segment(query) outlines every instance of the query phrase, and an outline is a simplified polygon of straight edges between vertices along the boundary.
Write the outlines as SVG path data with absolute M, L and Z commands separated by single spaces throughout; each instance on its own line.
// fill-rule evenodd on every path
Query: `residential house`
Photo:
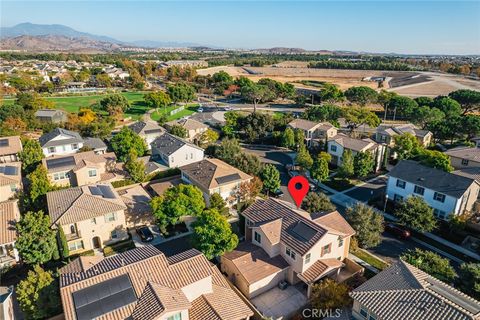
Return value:
M 20 260 L 18 252 L 15 247 L 15 243 L 17 238 L 17 233 L 15 228 L 15 224 L 20 220 L 20 214 L 17 200 L 11 200 L 7 201 L 0 202 L 0 269 L 5 266 L 14 264 Z
M 375 169 L 376 171 L 380 169 L 382 165 L 383 160 L 385 153 L 385 145 L 377 143 L 370 139 L 360 139 L 352 138 L 344 134 L 339 133 L 328 141 L 328 152 L 332 157 L 331 163 L 337 166 L 341 165 L 343 161 L 343 154 L 346 149 L 350 150 L 353 156 L 360 152 L 370 152 L 375 160 Z
M 65 319 L 72 320 L 102 319 L 107 320 L 125 319 L 140 320 L 204 320 L 211 319 L 234 320 L 249 319 L 254 313 L 231 288 L 216 266 L 210 263 L 203 254 L 193 249 L 168 257 L 158 249 L 150 245 L 133 249 L 108 258 L 94 257 L 80 257 L 60 269 L 60 292 Z
M 234 251 L 224 254 L 221 258 L 221 269 L 246 297 L 250 299 L 277 286 L 283 280 L 293 285 L 302 282 L 307 286 L 307 297 L 311 292 L 311 288 L 314 283 L 327 276 L 339 279 L 341 269 L 346 274 L 345 266 L 356 266 L 356 272 L 361 272 L 363 269 L 348 259 L 350 239 L 355 233 L 353 229 L 337 211 L 316 213 L 312 214 L 299 209 L 284 201 L 271 198 L 265 200 L 259 199 L 240 214 L 245 217 L 245 233 L 246 243 L 242 244 Z
M 0 163 L 16 162 L 20 160 L 17 154 L 22 151 L 22 144 L 19 136 L 11 136 L 9 137 L 0 137 Z
M 202 133 L 206 131 L 209 127 L 205 124 L 200 122 L 193 119 L 179 119 L 181 120 L 168 122 L 164 125 L 168 128 L 170 128 L 176 125 L 180 126 L 186 129 L 187 133 L 187 135 L 186 140 L 192 142 L 193 142 L 199 139 Z
M 428 319 L 443 320 L 480 320 L 480 302 L 466 295 L 458 290 L 415 267 L 401 260 L 400 260 L 353 290 L 350 294 L 353 300 L 353 308 L 352 313 L 353 319 L 362 320 L 366 319 L 387 320 L 424 320 Z
M 42 159 L 42 163 L 46 167 L 49 180 L 53 185 L 64 186 L 80 186 L 105 181 L 112 181 L 118 176 L 115 174 L 116 156 L 113 152 L 101 154 L 97 154 L 93 151 L 82 152 L 66 155 L 58 155 Z
M 471 211 L 479 196 L 480 186 L 479 182 L 474 179 L 464 176 L 446 172 L 441 170 L 428 167 L 411 160 L 402 160 L 389 172 L 386 192 L 389 199 L 396 201 L 400 201 L 410 196 L 418 196 L 423 198 L 427 204 L 433 208 L 435 216 L 440 219 L 448 220 L 451 214 L 456 215 L 462 214 L 466 211 Z
M 311 121 L 303 119 L 294 119 L 286 126 L 290 128 L 302 130 L 304 134 L 305 140 L 307 146 L 317 146 L 321 143 L 322 145 L 328 139 L 332 138 L 337 135 L 337 128 L 331 124 L 327 122 L 321 123 Z
M 84 139 L 76 132 L 60 128 L 55 128 L 54 130 L 42 135 L 39 139 L 43 152 L 46 157 L 76 153 L 84 146 L 89 147 L 96 153 L 102 153 L 106 151 L 107 147 L 99 138 L 88 138 Z
M 18 191 L 22 189 L 21 162 L 10 162 L 12 163 L 0 164 L 0 201 L 4 201 L 9 199 L 15 196 Z
M 201 189 L 204 195 L 205 201 L 209 204 L 210 196 L 214 193 L 219 193 L 229 206 L 232 206 L 238 202 L 238 193 L 240 185 L 251 180 L 251 176 L 224 162 L 218 159 L 210 158 L 184 166 L 180 168 L 181 172 L 182 180 L 187 183 L 192 184 Z
M 62 123 L 67 121 L 67 114 L 65 111 L 58 109 L 41 109 L 35 112 L 35 118 L 40 122 L 49 123 L 53 123 L 57 124 Z
M 14 313 L 13 300 L 13 295 L 14 287 L 12 286 L 8 287 L 4 286 L 0 286 L 0 320 L 11 320 L 15 319 Z
M 151 143 L 152 151 L 152 158 L 157 161 L 164 164 L 169 168 L 174 168 L 184 166 L 202 160 L 204 156 L 204 150 L 201 148 L 178 137 L 165 132 L 164 134 L 157 138 Z
M 480 168 L 480 148 L 476 147 L 459 147 L 457 148 L 453 148 L 443 153 L 447 154 L 450 158 L 451 164 L 455 169 L 472 168 Z
M 422 146 L 427 147 L 431 142 L 433 135 L 430 131 L 418 129 L 415 125 L 409 123 L 407 124 L 390 124 L 380 125 L 376 130 L 375 136 L 375 140 L 379 143 L 384 143 L 393 148 L 394 142 L 394 137 L 408 133 L 416 137 L 419 142 Z
M 68 244 L 71 253 L 77 253 L 85 250 L 96 249 L 100 249 L 105 246 L 128 238 L 126 227 L 125 211 L 127 208 L 118 194 L 110 183 L 99 183 L 89 185 L 53 191 L 47 193 L 47 201 L 49 214 L 51 219 L 52 227 L 57 228 L 63 228 Z
M 139 121 L 130 125 L 129 128 L 141 137 L 143 138 L 149 150 L 151 149 L 151 144 L 154 140 L 162 135 L 165 131 L 165 129 L 158 125 L 156 122 L 152 121 L 144 122 L 146 121 Z

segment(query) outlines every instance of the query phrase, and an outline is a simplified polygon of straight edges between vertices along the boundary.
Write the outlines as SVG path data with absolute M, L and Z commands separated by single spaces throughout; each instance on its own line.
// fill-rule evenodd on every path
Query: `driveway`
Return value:
M 134 228 L 129 228 L 129 231 L 132 236 L 132 239 L 136 247 L 142 247 L 148 245 L 156 245 L 166 240 L 163 237 L 160 233 L 158 226 L 154 225 L 152 225 L 148 227 L 152 233 L 154 237 L 154 239 L 150 242 L 143 242 L 137 233 Z
M 348 196 L 360 201 L 365 202 L 373 198 L 383 197 L 386 191 L 386 185 L 388 178 L 384 176 L 378 178 L 363 185 L 353 188 L 349 191 L 343 192 Z
M 307 304 L 307 297 L 294 286 L 288 286 L 284 291 L 276 287 L 250 300 L 253 304 L 266 318 L 279 319 L 287 319 Z

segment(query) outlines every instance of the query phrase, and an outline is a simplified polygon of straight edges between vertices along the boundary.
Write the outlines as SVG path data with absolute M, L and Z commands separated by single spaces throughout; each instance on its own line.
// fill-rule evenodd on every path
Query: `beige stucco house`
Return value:
M 394 145 L 394 137 L 408 133 L 416 137 L 420 144 L 425 147 L 429 146 L 432 140 L 433 136 L 432 132 L 425 130 L 419 129 L 413 124 L 408 123 L 406 124 L 390 124 L 380 125 L 376 130 L 375 136 L 375 140 L 379 143 L 384 143 L 391 147 L 395 146 Z
M 67 155 L 55 156 L 42 159 L 42 163 L 47 169 L 47 174 L 51 183 L 58 186 L 80 186 L 105 181 L 112 181 L 116 179 L 118 172 L 116 165 L 116 156 L 113 152 L 102 154 L 97 154 L 93 151 L 89 151 Z
M 19 161 L 18 153 L 22 150 L 22 144 L 19 136 L 12 136 L 8 137 L 0 137 L 0 163 L 4 163 L 15 162 Z
M 451 164 L 455 169 L 474 168 L 480 168 L 480 147 L 459 147 L 457 148 L 451 149 L 445 152 L 450 158 Z
M 47 192 L 47 199 L 48 209 L 53 229 L 62 227 L 67 239 L 70 253 L 76 253 L 87 250 L 94 249 L 100 249 L 105 246 L 128 238 L 126 227 L 125 211 L 127 207 L 110 183 L 98 183 L 88 185 L 55 191 Z
M 9 162 L 0 164 L 0 201 L 5 201 L 14 197 L 18 191 L 22 189 L 21 162 Z
M 15 224 L 20 220 L 20 214 L 17 200 L 10 200 L 6 201 L 0 202 L 0 268 L 14 264 L 20 260 L 18 252 L 15 247 L 15 243 L 17 238 L 17 233 L 15 228 Z
M 129 128 L 143 138 L 148 148 L 151 149 L 151 144 L 154 140 L 162 135 L 166 130 L 153 121 L 139 121 L 130 125 Z
M 329 139 L 337 135 L 337 128 L 331 124 L 327 122 L 320 123 L 307 120 L 303 119 L 294 119 L 286 126 L 290 128 L 302 130 L 304 132 L 305 140 L 307 146 L 315 146 L 326 141 L 326 139 Z
M 213 158 L 209 158 L 201 161 L 184 166 L 180 168 L 182 180 L 186 183 L 195 185 L 201 189 L 204 195 L 205 200 L 208 205 L 211 194 L 219 193 L 226 202 L 228 206 L 232 206 L 238 202 L 238 192 L 241 184 L 250 181 L 253 177 L 218 159 Z
M 176 125 L 180 126 L 186 129 L 187 133 L 186 141 L 187 140 L 193 142 L 200 137 L 202 133 L 206 131 L 209 127 L 205 124 L 200 122 L 193 119 L 181 119 L 177 121 L 166 122 L 166 128 L 170 128 Z
M 341 271 L 347 264 L 351 267 L 355 264 L 347 259 L 351 236 L 356 233 L 337 211 L 311 214 L 305 211 L 297 209 L 288 203 L 277 199 L 270 198 L 266 200 L 260 199 L 241 213 L 245 218 L 245 236 L 246 242 L 242 244 L 234 251 L 224 254 L 221 258 L 221 270 L 228 275 L 229 280 L 236 285 L 245 296 L 250 299 L 276 286 L 283 280 L 293 285 L 303 281 L 307 287 L 307 296 L 310 296 L 311 286 L 320 279 L 327 276 L 337 278 Z M 362 268 L 357 266 L 356 272 L 360 272 Z

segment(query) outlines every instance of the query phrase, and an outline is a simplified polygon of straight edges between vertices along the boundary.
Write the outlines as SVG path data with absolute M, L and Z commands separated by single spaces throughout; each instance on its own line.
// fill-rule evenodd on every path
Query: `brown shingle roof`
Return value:
M 367 150 L 369 150 L 377 146 L 377 143 L 370 139 L 358 139 L 352 138 L 344 134 L 337 134 L 328 141 L 334 141 L 345 148 L 348 149 L 359 152 L 363 152 Z
M 22 144 L 19 136 L 12 136 L 8 137 L 0 137 L 0 156 L 15 154 L 19 153 L 22 149 Z
M 14 242 L 16 240 L 17 236 L 15 227 L 15 223 L 19 221 L 20 215 L 17 200 L 8 201 L 0 202 L 0 244 L 6 244 Z
M 480 162 L 480 148 L 474 147 L 469 148 L 465 147 L 459 147 L 457 148 L 451 149 L 445 152 L 445 154 L 449 155 L 449 156 L 472 161 L 476 162 Z
M 355 234 L 355 231 L 348 223 L 339 212 L 335 210 L 331 212 L 322 214 L 314 219 L 315 222 L 321 225 L 326 229 L 334 233 L 338 232 L 339 233 L 344 236 L 351 236 Z

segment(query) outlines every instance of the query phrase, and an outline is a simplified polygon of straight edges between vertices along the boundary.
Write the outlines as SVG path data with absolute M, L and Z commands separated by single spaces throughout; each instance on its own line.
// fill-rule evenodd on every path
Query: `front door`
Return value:
M 92 239 L 93 244 L 93 248 L 96 249 L 102 248 L 101 247 L 101 242 L 99 237 L 97 236 Z

